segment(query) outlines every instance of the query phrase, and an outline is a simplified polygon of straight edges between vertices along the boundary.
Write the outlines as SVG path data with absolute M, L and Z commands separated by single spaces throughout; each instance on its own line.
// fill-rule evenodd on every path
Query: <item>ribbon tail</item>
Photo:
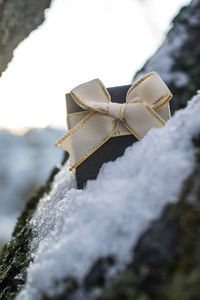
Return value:
M 156 111 L 161 118 L 166 122 L 171 118 L 171 115 L 169 103 L 167 103 L 160 108 L 157 110 L 156 108 Z M 154 107 L 153 109 L 155 110 Z
M 117 129 L 118 121 L 111 117 L 95 112 L 91 112 L 83 119 L 78 123 L 68 132 L 55 143 L 55 145 L 65 150 L 69 153 L 70 157 L 70 171 L 77 167 L 79 165 L 108 140 L 112 137 Z

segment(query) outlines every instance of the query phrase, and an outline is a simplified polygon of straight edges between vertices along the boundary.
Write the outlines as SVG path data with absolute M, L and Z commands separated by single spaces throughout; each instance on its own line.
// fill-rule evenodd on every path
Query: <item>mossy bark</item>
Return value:
M 29 222 L 36 208 L 39 201 L 44 195 L 44 194 L 49 192 L 51 188 L 51 184 L 54 177 L 58 172 L 59 170 L 58 168 L 54 168 L 46 184 L 40 187 L 33 197 L 29 200 L 26 207 L 24 211 L 18 220 L 12 238 L 3 249 L 0 255 L 0 299 L 5 300 L 10 300 L 15 298 L 16 294 L 24 284 L 26 279 L 26 271 L 31 261 L 29 254 L 29 245 L 33 237 L 36 234 L 29 225 Z M 68 156 L 69 155 L 65 154 L 62 164 L 65 162 Z
M 0 76 L 6 68 L 8 64 L 11 60 L 13 56 L 13 52 L 19 43 L 24 39 L 35 29 L 44 21 L 44 10 L 50 6 L 51 0 L 13 0 L 0 0 Z

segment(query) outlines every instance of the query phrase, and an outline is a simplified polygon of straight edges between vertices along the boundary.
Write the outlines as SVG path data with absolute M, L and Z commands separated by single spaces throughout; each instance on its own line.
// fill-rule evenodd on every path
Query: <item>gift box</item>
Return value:
M 156 72 L 151 72 L 131 85 L 106 88 L 100 80 L 96 79 L 78 86 L 66 95 L 67 119 L 68 132 L 56 142 L 56 146 L 59 146 L 69 152 L 70 158 L 70 170 L 75 172 L 78 188 L 83 188 L 88 180 L 95 179 L 97 176 L 101 167 L 105 162 L 112 161 L 123 155 L 126 148 L 136 142 L 142 139 L 149 130 L 154 127 L 162 127 L 170 117 L 170 113 L 169 102 L 172 97 L 171 93 L 160 77 Z
M 83 188 L 87 181 L 87 180 L 96 178 L 103 163 L 110 161 L 114 161 L 118 157 L 122 156 L 126 148 L 131 145 L 135 142 L 138 141 L 134 135 L 126 135 L 120 136 L 112 137 L 107 141 L 81 164 L 76 168 L 76 173 L 77 185 L 79 188 Z M 110 93 L 111 99 L 112 102 L 121 103 L 125 102 L 127 92 L 130 87 L 130 85 L 108 88 L 108 92 Z

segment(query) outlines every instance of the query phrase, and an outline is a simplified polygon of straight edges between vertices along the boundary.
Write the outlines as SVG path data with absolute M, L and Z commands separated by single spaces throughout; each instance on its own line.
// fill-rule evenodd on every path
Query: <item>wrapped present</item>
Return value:
M 70 162 L 70 170 L 76 173 L 77 184 L 78 188 L 83 188 L 88 179 L 95 179 L 103 163 L 113 160 L 122 155 L 127 147 L 140 140 L 144 137 L 151 128 L 158 128 L 164 126 L 167 120 L 171 117 L 170 112 L 169 102 L 172 97 L 172 95 L 165 83 L 156 72 L 151 72 L 131 85 L 110 88 L 106 89 L 102 82 L 98 79 L 91 80 L 76 87 L 70 93 L 66 95 L 67 115 L 67 124 L 69 131 L 54 144 L 69 152 Z

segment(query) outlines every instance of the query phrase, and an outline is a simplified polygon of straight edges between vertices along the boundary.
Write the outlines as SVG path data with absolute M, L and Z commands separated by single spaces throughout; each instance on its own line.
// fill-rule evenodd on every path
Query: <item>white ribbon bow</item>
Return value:
M 140 141 L 151 128 L 164 126 L 166 121 L 170 118 L 170 111 L 168 102 L 173 97 L 167 86 L 156 72 L 151 72 L 134 83 L 127 92 L 126 102 L 122 104 L 111 102 L 110 94 L 101 81 L 97 79 L 82 84 L 73 89 L 70 93 L 66 95 L 68 112 L 67 119 L 69 131 L 54 144 L 70 153 L 70 170 L 75 168 L 108 140 L 112 137 L 123 135 L 132 134 Z

